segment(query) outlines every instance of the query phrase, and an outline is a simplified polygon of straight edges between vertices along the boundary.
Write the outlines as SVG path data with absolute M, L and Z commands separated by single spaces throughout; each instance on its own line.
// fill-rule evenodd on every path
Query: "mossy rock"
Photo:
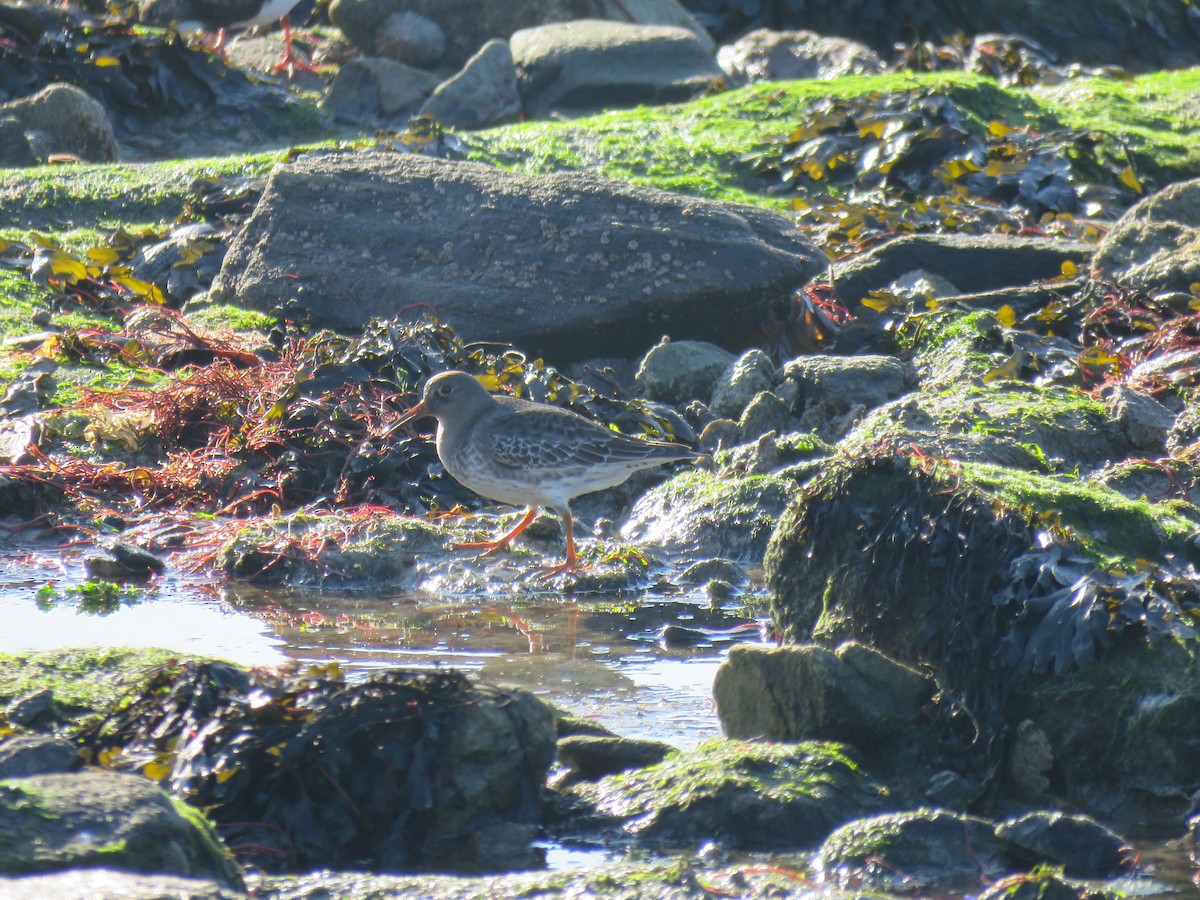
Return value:
M 0 873 L 13 874 L 50 871 L 84 867 L 108 867 L 141 872 L 161 872 L 210 878 L 227 887 L 242 888 L 242 873 L 201 813 L 170 797 L 153 782 L 141 776 L 99 771 L 34 776 L 0 782 Z
M 940 810 L 917 810 L 908 812 L 882 815 L 848 823 L 830 835 L 823 844 L 816 858 L 816 866 L 824 871 L 844 873 L 842 877 L 864 878 L 876 888 L 901 885 L 899 879 L 943 887 L 974 885 L 1012 870 L 1006 857 L 1004 844 L 995 836 L 993 827 L 987 820 Z
M 217 557 L 217 566 L 230 576 L 265 583 L 297 585 L 349 585 L 382 584 L 415 586 L 419 579 L 416 567 L 419 554 L 444 552 L 448 533 L 443 529 L 415 518 L 399 517 L 379 518 L 368 523 L 334 515 L 298 514 L 283 518 L 259 521 L 239 531 L 222 546 Z
M 131 685 L 139 683 L 148 671 L 179 655 L 166 650 L 111 647 L 107 648 L 65 648 L 51 651 L 21 652 L 0 655 L 0 706 L 27 695 L 48 689 L 53 692 L 57 717 L 75 727 L 91 716 L 106 714 Z
M 816 843 L 841 822 L 880 809 L 885 800 L 885 789 L 861 769 L 843 745 L 827 742 L 776 743 L 713 740 L 702 744 L 693 750 L 673 755 L 657 765 L 608 777 L 596 783 L 573 787 L 574 795 L 592 807 L 600 817 L 617 823 L 638 840 L 661 846 L 692 846 L 710 839 L 740 849 L 801 849 Z

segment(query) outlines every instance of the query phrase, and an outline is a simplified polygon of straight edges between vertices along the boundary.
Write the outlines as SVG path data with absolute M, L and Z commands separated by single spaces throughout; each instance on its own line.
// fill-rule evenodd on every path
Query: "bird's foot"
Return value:
M 511 541 L 499 540 L 501 541 L 489 541 L 456 543 L 452 545 L 454 549 L 467 549 L 486 550 L 480 556 L 480 558 L 486 558 L 494 555 L 500 551 L 508 547 Z
M 297 71 L 315 73 L 319 72 L 319 67 L 288 52 L 280 61 L 269 68 L 269 73 L 276 74 L 286 71 L 289 80 L 294 78 Z
M 547 582 L 552 580 L 562 574 L 575 574 L 586 571 L 591 568 L 589 564 L 575 561 L 569 561 L 558 565 L 536 569 L 537 574 L 533 576 L 534 580 L 540 582 Z

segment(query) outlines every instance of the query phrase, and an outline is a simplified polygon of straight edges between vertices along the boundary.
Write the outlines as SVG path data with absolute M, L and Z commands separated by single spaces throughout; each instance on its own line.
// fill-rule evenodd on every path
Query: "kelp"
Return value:
M 404 870 L 429 862 L 439 826 L 435 807 L 446 802 L 445 741 L 460 710 L 487 697 L 505 703 L 505 693 L 470 682 L 460 671 L 392 671 L 355 684 L 335 664 L 292 672 L 246 671 L 222 662 L 190 661 L 157 667 L 105 717 L 79 738 L 91 763 L 113 769 L 139 771 L 204 810 L 241 862 L 268 871 L 305 871 L 319 865 L 348 869 Z M 536 819 L 538 785 L 527 784 L 525 809 L 512 811 Z
M 1131 162 L 1109 160 L 1098 153 L 1099 136 L 1079 131 L 1063 130 L 1045 134 L 997 121 L 977 123 L 949 95 L 931 90 L 825 99 L 813 105 L 789 134 L 772 138 L 743 160 L 772 193 L 789 193 L 798 220 L 834 257 L 860 250 L 886 237 L 911 233 L 1042 233 L 1095 241 L 1103 234 L 1096 220 L 1111 220 L 1131 204 L 1144 189 Z
M 937 679 L 941 693 L 928 712 L 939 724 L 945 749 L 986 780 L 996 775 L 1006 735 L 1005 701 L 1013 685 L 1026 676 L 1053 673 L 1059 676 L 1091 666 L 1107 651 L 1123 643 L 1194 640 L 1200 617 L 1200 577 L 1192 564 L 1166 553 L 1160 559 L 1104 563 L 1083 552 L 1073 531 L 1060 525 L 1056 511 L 1017 507 L 967 479 L 955 464 L 903 450 L 885 451 L 832 464 L 808 486 L 787 527 L 778 531 L 766 558 L 767 577 L 774 590 L 773 614 L 787 641 L 858 639 L 907 662 L 928 666 Z
M 261 115 L 264 109 L 282 108 L 297 101 L 280 85 L 253 80 L 237 69 L 231 68 L 211 53 L 189 48 L 176 33 L 131 27 L 126 20 L 92 14 L 73 8 L 30 3 L 0 5 L 0 86 L 0 94 L 10 99 L 26 96 L 53 82 L 77 85 L 104 105 L 118 133 L 134 135 L 155 117 L 192 115 L 198 109 L 207 109 L 210 115 L 230 114 Z

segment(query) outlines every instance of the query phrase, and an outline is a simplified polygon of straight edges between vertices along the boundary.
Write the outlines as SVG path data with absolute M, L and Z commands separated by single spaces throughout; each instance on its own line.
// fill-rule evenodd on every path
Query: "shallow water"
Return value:
M 386 668 L 452 667 L 472 672 L 488 682 L 523 687 L 561 708 L 603 725 L 624 736 L 655 738 L 685 749 L 721 733 L 711 698 L 712 679 L 725 651 L 720 644 L 667 650 L 657 640 L 657 630 L 667 623 L 724 627 L 746 621 L 730 612 L 709 610 L 698 597 L 664 600 L 572 598 L 551 591 L 506 598 L 476 597 L 447 599 L 377 592 L 336 593 L 214 584 L 209 576 L 170 572 L 147 588 L 143 599 L 105 615 L 84 615 L 68 602 L 46 611 L 37 608 L 37 592 L 49 583 L 61 591 L 86 581 L 79 552 L 40 551 L 0 557 L 0 652 L 70 646 L 160 647 L 188 654 L 217 657 L 252 666 L 275 666 L 290 660 L 316 663 L 339 662 L 353 678 Z
M 438 598 L 375 592 L 337 593 L 248 587 L 172 570 L 147 589 L 144 599 L 108 615 L 84 615 L 67 603 L 45 612 L 36 604 L 37 591 L 50 583 L 61 590 L 87 581 L 79 551 L 23 551 L 0 549 L 0 652 L 73 646 L 161 647 L 192 655 L 217 657 L 252 666 L 338 661 L 353 678 L 386 668 L 452 667 L 466 670 L 489 682 L 523 687 L 565 710 L 605 726 L 622 735 L 661 740 L 683 749 L 721 733 L 711 696 L 712 681 L 728 644 L 666 650 L 656 638 L 665 623 L 721 628 L 745 621 L 735 610 L 712 611 L 700 597 L 571 598 L 555 592 L 503 597 Z M 1178 841 L 1139 846 L 1144 865 L 1140 876 L 1118 885 L 1129 896 L 1200 897 L 1192 879 L 1194 868 Z M 617 851 L 544 845 L 546 864 L 554 869 L 594 865 L 620 855 Z M 809 860 L 788 856 L 771 861 L 802 872 Z

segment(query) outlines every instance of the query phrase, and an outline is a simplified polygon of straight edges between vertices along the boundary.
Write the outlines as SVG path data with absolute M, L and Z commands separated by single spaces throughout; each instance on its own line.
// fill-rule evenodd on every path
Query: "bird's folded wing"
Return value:
M 531 410 L 505 419 L 491 431 L 489 446 L 494 460 L 504 466 L 529 469 L 592 466 L 612 461 L 645 459 L 658 456 L 664 459 L 671 458 L 674 454 L 662 452 L 664 446 L 641 441 L 607 430 L 584 419 Z M 689 455 L 687 449 L 680 447 L 679 458 Z

